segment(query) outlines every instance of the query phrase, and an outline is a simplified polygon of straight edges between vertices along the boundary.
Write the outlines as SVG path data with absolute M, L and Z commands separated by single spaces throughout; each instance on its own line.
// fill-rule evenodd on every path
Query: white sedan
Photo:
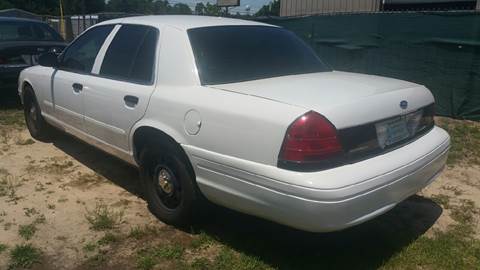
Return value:
M 389 210 L 433 181 L 444 168 L 450 143 L 449 135 L 434 124 L 434 98 L 428 89 L 420 85 L 390 78 L 334 71 L 319 59 L 310 47 L 292 33 L 279 27 L 256 22 L 222 18 L 187 16 L 144 16 L 119 19 L 103 22 L 90 28 L 68 46 L 60 56 L 45 54 L 40 59 L 40 65 L 23 70 L 19 79 L 19 93 L 24 103 L 26 122 L 31 135 L 38 139 L 47 139 L 52 125 L 140 168 L 147 201 L 152 212 L 166 223 L 182 226 L 190 224 L 204 198 L 223 206 L 303 230 L 315 232 L 335 231 L 364 222 Z

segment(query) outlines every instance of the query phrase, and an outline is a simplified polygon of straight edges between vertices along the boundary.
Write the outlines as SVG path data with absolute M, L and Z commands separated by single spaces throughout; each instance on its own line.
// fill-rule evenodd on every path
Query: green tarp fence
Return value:
M 337 70 L 365 73 L 391 77 L 411 81 L 427 86 L 433 93 L 436 99 L 436 110 L 438 115 L 480 121 L 480 13 L 439 12 L 423 13 L 390 13 L 331 15 L 291 18 L 275 18 L 261 19 L 260 21 L 281 26 L 294 32 L 308 42 L 317 52 L 319 56 Z

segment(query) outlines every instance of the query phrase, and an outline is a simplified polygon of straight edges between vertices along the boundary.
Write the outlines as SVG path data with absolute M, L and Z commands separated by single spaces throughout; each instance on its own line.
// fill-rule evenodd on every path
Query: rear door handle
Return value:
M 77 93 L 81 92 L 83 89 L 83 85 L 79 83 L 73 83 L 72 86 L 74 92 Z
M 138 104 L 139 100 L 139 98 L 135 96 L 127 95 L 124 97 L 124 101 L 127 107 L 133 108 L 134 107 Z

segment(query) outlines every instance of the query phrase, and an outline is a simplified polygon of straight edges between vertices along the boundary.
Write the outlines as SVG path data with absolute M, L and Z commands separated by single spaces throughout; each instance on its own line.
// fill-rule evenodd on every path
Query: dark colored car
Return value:
M 62 37 L 52 28 L 47 24 L 40 21 L 7 17 L 0 17 L 0 89 L 16 89 L 17 80 L 20 72 L 25 68 L 37 64 L 39 55 L 48 52 L 60 52 L 65 48 L 66 44 Z

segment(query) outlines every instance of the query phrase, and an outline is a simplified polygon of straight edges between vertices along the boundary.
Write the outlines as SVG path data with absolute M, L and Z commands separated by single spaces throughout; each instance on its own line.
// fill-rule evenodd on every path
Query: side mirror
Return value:
M 40 56 L 38 61 L 39 65 L 47 67 L 57 67 L 59 63 L 58 58 L 58 54 L 57 54 L 53 52 L 49 52 L 41 55 Z

